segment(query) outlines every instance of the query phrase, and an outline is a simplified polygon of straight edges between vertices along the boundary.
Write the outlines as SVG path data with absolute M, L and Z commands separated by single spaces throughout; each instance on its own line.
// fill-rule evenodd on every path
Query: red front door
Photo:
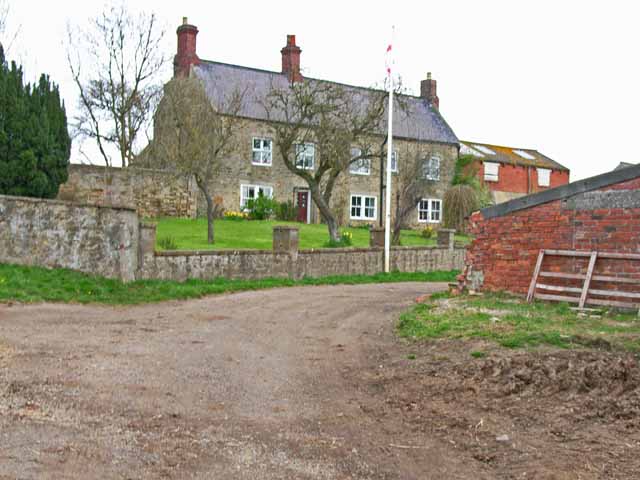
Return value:
M 308 209 L 309 191 L 298 191 L 296 196 L 297 216 L 297 221 L 300 222 L 307 223 L 308 217 Z

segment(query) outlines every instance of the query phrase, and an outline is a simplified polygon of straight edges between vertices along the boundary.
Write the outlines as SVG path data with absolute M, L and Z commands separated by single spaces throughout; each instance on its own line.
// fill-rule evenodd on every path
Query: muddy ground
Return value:
M 510 351 L 475 342 L 442 341 L 414 344 L 396 339 L 393 330 L 398 314 L 423 294 L 445 288 L 442 284 L 411 284 L 303 287 L 226 295 L 185 302 L 121 308 L 48 304 L 0 306 L 0 478 L 412 479 L 640 479 L 640 370 L 637 357 L 606 351 Z M 471 358 L 470 351 L 488 350 L 487 358 Z

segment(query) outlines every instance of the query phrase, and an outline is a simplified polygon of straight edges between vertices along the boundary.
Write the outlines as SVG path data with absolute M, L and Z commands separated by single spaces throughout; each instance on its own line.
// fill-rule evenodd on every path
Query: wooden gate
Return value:
M 596 274 L 596 264 L 599 259 L 604 259 L 640 262 L 640 254 L 636 254 L 605 252 L 596 252 L 561 250 L 540 250 L 526 300 L 530 302 L 535 299 L 558 301 L 577 303 L 579 308 L 583 308 L 587 305 L 605 306 L 631 309 L 640 308 L 640 292 L 627 291 L 616 288 L 617 285 L 640 285 L 640 279 L 629 276 L 611 275 L 602 275 Z M 589 259 L 586 271 L 579 273 L 567 272 L 545 271 L 543 267 L 544 260 L 549 256 L 558 256 Z M 580 287 L 559 285 L 538 282 L 542 278 L 561 279 L 573 281 L 580 280 L 584 281 Z M 610 285 L 610 287 L 592 288 L 592 282 L 600 282 Z M 554 293 L 539 293 L 540 290 Z M 636 271 L 640 273 L 640 263 Z

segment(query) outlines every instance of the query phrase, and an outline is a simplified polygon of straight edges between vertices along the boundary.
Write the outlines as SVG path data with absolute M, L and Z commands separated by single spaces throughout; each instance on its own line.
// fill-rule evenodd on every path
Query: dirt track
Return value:
M 538 478 L 543 479 L 636 478 L 640 441 L 637 361 L 609 354 L 568 352 L 569 358 L 521 354 L 469 361 L 469 351 L 478 345 L 434 343 L 419 347 L 395 340 L 393 326 L 399 313 L 418 297 L 445 285 L 409 284 L 291 288 L 211 297 L 202 300 L 123 308 L 56 305 L 0 306 L 0 478 L 194 478 L 239 479 L 440 479 Z M 561 371 L 579 370 L 581 362 L 600 364 L 600 375 L 589 373 L 587 386 L 570 382 L 559 390 L 546 381 L 556 364 L 555 357 L 570 365 Z M 606 410 L 612 390 L 617 394 L 619 410 Z M 590 417 L 580 413 L 599 405 L 603 408 Z M 501 433 L 510 437 L 505 442 L 495 440 Z M 417 360 L 407 360 L 408 353 L 417 353 Z

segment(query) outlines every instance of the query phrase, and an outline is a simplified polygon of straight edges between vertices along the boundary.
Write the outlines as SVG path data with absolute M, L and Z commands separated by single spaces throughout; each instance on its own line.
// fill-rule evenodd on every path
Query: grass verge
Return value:
M 230 280 L 221 278 L 210 280 L 189 280 L 185 282 L 147 280 L 125 283 L 115 280 L 92 276 L 65 269 L 51 269 L 0 264 L 0 302 L 15 301 L 27 303 L 34 302 L 97 303 L 123 305 L 149 303 L 170 300 L 196 298 L 212 294 L 271 288 L 310 285 L 359 284 L 402 282 L 446 282 L 453 281 L 458 271 L 439 271 L 420 273 L 407 273 L 395 272 L 388 274 L 338 276 L 318 278 L 306 278 L 298 281 L 276 278 L 257 280 Z
M 398 334 L 403 337 L 418 339 L 441 338 L 468 339 L 486 339 L 508 348 L 535 347 L 545 345 L 561 348 L 588 348 L 624 350 L 640 353 L 640 319 L 634 314 L 606 312 L 599 316 L 582 317 L 570 309 L 568 304 L 537 302 L 528 304 L 518 298 L 503 294 L 487 294 L 481 297 L 469 296 L 455 297 L 439 294 L 425 303 L 417 305 L 402 315 L 398 325 Z

